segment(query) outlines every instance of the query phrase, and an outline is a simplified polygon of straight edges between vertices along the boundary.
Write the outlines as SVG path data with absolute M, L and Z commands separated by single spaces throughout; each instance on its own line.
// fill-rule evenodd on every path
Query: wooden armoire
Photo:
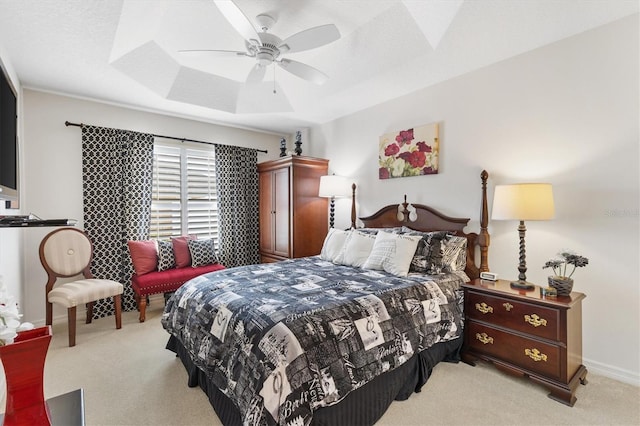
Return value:
M 328 160 L 301 156 L 289 156 L 258 164 L 259 180 L 259 200 L 260 250 L 261 262 L 266 263 L 292 258 L 305 257 L 319 254 L 328 230 L 328 199 L 318 197 L 320 177 L 328 174 Z

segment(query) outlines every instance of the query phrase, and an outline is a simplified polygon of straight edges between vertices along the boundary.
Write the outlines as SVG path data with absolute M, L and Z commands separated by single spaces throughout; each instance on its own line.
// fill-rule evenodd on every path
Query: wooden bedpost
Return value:
M 479 271 L 484 272 L 489 271 L 488 260 L 488 250 L 490 243 L 490 236 L 488 232 L 488 223 L 489 217 L 488 213 L 487 190 L 487 180 L 489 175 L 487 171 L 483 170 L 481 173 L 482 187 L 482 204 L 480 222 L 480 231 L 478 241 L 480 248 L 481 261 Z
M 356 227 L 356 200 L 355 196 L 356 190 L 356 185 L 354 182 L 352 185 L 352 196 L 351 217 L 351 226 L 354 230 Z

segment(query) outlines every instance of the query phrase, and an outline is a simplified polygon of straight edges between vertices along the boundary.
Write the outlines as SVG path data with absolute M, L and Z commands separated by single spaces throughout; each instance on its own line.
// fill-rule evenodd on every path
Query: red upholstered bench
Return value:
M 140 275 L 134 274 L 131 281 L 139 311 L 139 321 L 144 323 L 148 295 L 171 292 L 175 291 L 183 284 L 187 281 L 200 275 L 226 268 L 221 264 L 217 263 L 196 267 L 189 266 L 161 271 L 155 271 Z
M 215 245 L 212 239 L 197 240 L 195 236 L 182 236 L 178 237 L 172 237 L 170 241 L 157 240 L 128 241 L 128 245 L 134 270 L 131 282 L 139 312 L 139 321 L 144 323 L 148 295 L 165 293 L 165 299 L 167 294 L 175 291 L 187 281 L 191 279 L 206 273 L 224 269 L 223 265 L 219 263 L 215 251 Z

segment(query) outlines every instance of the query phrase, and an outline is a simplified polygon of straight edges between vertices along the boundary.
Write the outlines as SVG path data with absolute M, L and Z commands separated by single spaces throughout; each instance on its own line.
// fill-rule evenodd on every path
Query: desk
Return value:
M 83 389 L 78 389 L 46 400 L 49 408 L 51 422 L 52 426 L 85 426 L 84 399 L 84 394 Z M 4 412 L 0 416 L 0 425 L 4 420 Z

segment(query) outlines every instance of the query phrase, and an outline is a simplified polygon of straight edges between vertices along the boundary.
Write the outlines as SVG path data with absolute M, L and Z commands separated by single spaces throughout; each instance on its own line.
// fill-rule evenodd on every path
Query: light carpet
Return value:
M 80 388 L 84 388 L 86 421 L 88 425 L 221 425 L 200 387 L 188 388 L 186 373 L 179 359 L 164 348 L 168 337 L 161 325 L 162 299 L 152 299 L 145 323 L 138 323 L 137 312 L 123 312 L 123 328 L 116 331 L 114 317 L 98 319 L 89 325 L 77 321 L 77 346 L 68 348 L 66 323 L 59 320 L 53 327 L 54 334 L 45 364 L 45 396 L 49 398 Z M 588 384 L 577 389 L 577 403 L 571 408 L 547 398 L 546 389 L 525 379 L 509 376 L 483 362 L 474 367 L 463 363 L 439 363 L 421 393 L 412 395 L 407 401 L 393 403 L 377 425 L 640 425 L 640 388 L 591 373 L 587 374 Z

